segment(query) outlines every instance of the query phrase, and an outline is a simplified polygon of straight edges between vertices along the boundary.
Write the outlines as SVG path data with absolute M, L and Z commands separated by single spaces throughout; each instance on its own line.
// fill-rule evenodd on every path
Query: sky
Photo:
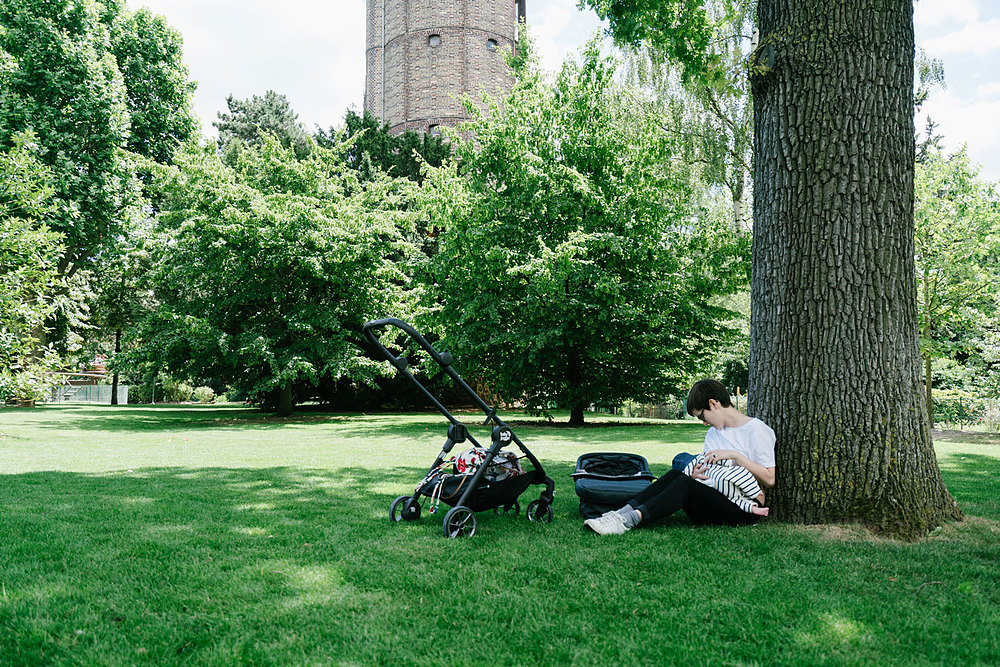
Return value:
M 212 123 L 225 108 L 227 94 L 242 99 L 272 90 L 285 95 L 307 128 L 341 126 L 347 108 L 361 112 L 364 92 L 366 3 L 362 0 L 128 0 L 129 7 L 145 6 L 163 17 L 184 36 L 184 59 L 197 86 L 194 107 L 207 134 L 215 135 Z M 938 124 L 947 150 L 953 152 L 966 143 L 973 161 L 981 165 L 985 179 L 1000 182 L 1000 3 L 996 0 L 916 0 L 914 14 L 917 45 L 944 62 L 946 87 L 935 89 L 916 122 L 921 129 L 927 114 Z M 527 0 L 527 18 L 536 39 L 543 69 L 557 71 L 566 55 L 577 54 L 585 42 L 603 26 L 592 11 L 576 9 L 577 0 Z
M 271 90 L 286 95 L 292 107 L 309 129 L 342 124 L 347 108 L 362 111 L 365 81 L 366 0 L 139 0 L 127 0 L 130 8 L 144 6 L 163 17 L 184 36 L 184 60 L 198 87 L 195 96 L 195 109 L 207 134 L 217 134 L 211 125 L 226 108 L 226 98 L 230 93 L 241 100 Z M 566 53 L 575 53 L 602 26 L 595 13 L 578 11 L 575 0 L 527 0 L 527 12 L 544 69 L 558 70 Z

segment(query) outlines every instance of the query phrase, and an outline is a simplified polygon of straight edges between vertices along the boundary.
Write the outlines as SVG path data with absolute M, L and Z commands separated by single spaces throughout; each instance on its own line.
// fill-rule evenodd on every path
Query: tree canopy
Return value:
M 10 146 L 15 135 L 28 129 L 35 133 L 41 161 L 53 172 L 53 186 L 60 205 L 48 225 L 63 235 L 66 252 L 59 265 L 62 271 L 70 273 L 92 256 L 102 242 L 118 230 L 117 205 L 123 171 L 120 153 L 128 138 L 129 118 L 125 85 L 110 47 L 109 29 L 101 13 L 109 10 L 91 0 L 11 0 L 0 5 L 0 48 L 8 54 L 10 65 L 0 92 L 0 146 Z
M 308 133 L 284 95 L 268 89 L 263 97 L 255 95 L 245 100 L 237 99 L 231 95 L 227 97 L 228 113 L 218 113 L 218 120 L 212 124 L 219 130 L 219 148 L 226 164 L 235 165 L 241 150 L 246 146 L 259 145 L 263 140 L 263 133 L 277 138 L 282 145 L 293 150 L 297 158 L 304 158 L 310 151 L 312 144 Z
M 39 391 L 44 385 L 39 379 L 35 361 L 38 330 L 52 309 L 52 294 L 58 280 L 56 269 L 60 236 L 47 227 L 45 220 L 55 213 L 54 189 L 51 184 L 52 174 L 38 159 L 34 138 L 29 132 L 15 135 L 13 148 L 0 152 L 0 406 L 7 401 L 40 398 Z
M 297 386 L 306 387 L 326 378 L 371 378 L 375 364 L 365 359 L 357 345 L 363 322 L 387 310 L 387 302 L 398 298 L 404 278 L 391 258 L 405 257 L 406 249 L 400 245 L 402 219 L 392 211 L 401 194 L 397 182 L 385 178 L 363 184 L 345 162 L 346 143 L 328 149 L 311 144 L 305 160 L 275 137 L 264 132 L 257 143 L 244 146 L 233 169 L 222 162 L 213 149 L 190 146 L 176 157 L 176 166 L 157 170 L 156 187 L 161 191 L 160 233 L 153 242 L 154 261 L 147 278 L 157 306 L 142 325 L 143 349 L 134 354 L 182 377 L 197 377 L 233 387 L 256 397 L 271 396 L 285 414 L 291 411 Z
M 691 205 L 691 181 L 683 166 L 670 160 L 673 147 L 665 136 L 651 127 L 651 119 L 622 103 L 623 92 L 614 82 L 614 65 L 591 43 L 581 63 L 567 62 L 552 87 L 544 84 L 525 41 L 514 63 L 518 82 L 509 96 L 486 111 L 467 103 L 471 121 L 462 128 L 476 140 L 455 140 L 456 160 L 430 173 L 422 199 L 424 215 L 441 230 L 430 271 L 432 289 L 426 290 L 433 319 L 449 344 L 499 395 L 525 400 L 530 409 L 571 408 L 573 424 L 582 422 L 584 408 L 593 403 L 613 404 L 626 398 L 653 399 L 676 389 L 728 334 L 718 321 L 725 312 L 710 305 L 710 296 L 727 293 L 747 277 L 744 240 L 707 223 Z
M 392 133 L 387 123 L 383 123 L 367 110 L 360 115 L 349 109 L 345 115 L 344 130 L 348 138 L 353 138 L 348 153 L 348 161 L 359 173 L 363 179 L 372 179 L 372 169 L 379 169 L 392 176 L 401 176 L 417 182 L 422 181 L 421 166 L 425 163 L 437 168 L 451 153 L 450 146 L 444 137 L 426 133 L 419 133 L 409 130 L 396 134 Z M 328 147 L 338 142 L 339 129 L 331 128 L 325 131 L 321 129 L 316 134 L 317 143 Z
M 997 302 L 995 286 L 1000 277 L 997 260 L 1000 255 L 1000 201 L 994 188 L 980 179 L 966 152 L 962 151 L 948 157 L 939 152 L 930 152 L 916 167 L 915 181 L 916 269 L 921 346 L 925 364 L 925 381 L 930 406 L 934 360 L 972 354 L 996 322 Z
M 129 113 L 129 130 L 126 148 L 132 152 L 162 163 L 169 162 L 175 150 L 197 132 L 197 122 L 192 109 L 192 98 L 196 85 L 190 78 L 182 58 L 182 39 L 179 33 L 167 24 L 163 17 L 152 14 L 148 9 L 142 8 L 135 11 L 125 11 L 118 14 L 113 21 L 110 34 L 113 53 L 125 87 L 126 103 Z
M 719 62 L 709 48 L 713 34 L 713 24 L 703 0 L 579 0 L 580 6 L 588 6 L 596 11 L 599 17 L 608 21 L 611 33 L 619 43 L 637 46 L 645 42 L 657 51 L 683 65 L 685 78 L 724 76 L 724 72 L 713 67 Z

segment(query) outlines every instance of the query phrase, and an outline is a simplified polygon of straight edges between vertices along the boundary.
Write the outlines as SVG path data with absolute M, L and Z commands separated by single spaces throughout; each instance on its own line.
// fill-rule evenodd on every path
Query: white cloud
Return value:
M 922 109 L 922 115 L 930 116 L 939 126 L 938 131 L 944 136 L 943 143 L 948 152 L 955 152 L 964 144 L 968 145 L 969 154 L 973 162 L 983 165 L 982 177 L 994 181 L 1000 180 L 1000 165 L 995 158 L 1000 152 L 1000 124 L 996 123 L 1000 115 L 1000 99 L 963 99 L 950 89 L 933 93 Z M 923 129 L 923 120 L 917 120 L 917 129 Z M 1000 88 L 997 84 L 992 84 L 993 89 Z
M 348 106 L 360 109 L 364 92 L 366 4 L 362 2 L 344 2 L 324 3 L 313 0 L 283 0 L 280 4 L 269 0 L 136 0 L 131 6 L 148 6 L 152 12 L 164 15 L 168 23 L 181 32 L 184 39 L 184 56 L 192 77 L 199 84 L 195 96 L 195 108 L 206 134 L 213 135 L 218 112 L 226 110 L 225 97 L 230 94 L 243 99 L 272 89 L 286 96 L 306 127 L 339 125 Z
M 996 96 L 1000 96 L 1000 82 L 990 82 L 992 83 L 982 84 L 976 88 L 976 96 L 979 98 L 988 98 Z
M 919 28 L 930 28 L 953 22 L 963 25 L 973 22 L 978 21 L 980 13 L 978 8 L 973 0 L 917 0 L 914 5 L 914 20 Z
M 558 71 L 567 55 L 575 55 L 590 36 L 602 28 L 602 24 L 594 12 L 588 10 L 582 11 L 577 8 L 575 0 L 550 0 L 546 3 L 527 3 L 527 21 L 532 34 L 536 41 L 536 46 L 542 68 L 548 71 Z M 533 11 L 540 4 L 541 8 Z
M 972 53 L 981 57 L 995 50 L 1000 49 L 1000 19 L 992 19 L 988 21 L 979 21 L 967 24 L 959 30 L 940 37 L 929 39 L 923 45 L 930 54 L 937 56 L 951 54 Z

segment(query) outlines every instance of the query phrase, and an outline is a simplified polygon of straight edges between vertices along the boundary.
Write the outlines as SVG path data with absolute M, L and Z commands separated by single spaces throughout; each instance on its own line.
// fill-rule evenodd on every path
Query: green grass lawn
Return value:
M 678 451 L 700 449 L 704 428 L 697 424 L 630 421 L 577 428 L 513 421 L 517 431 L 556 482 L 555 521 L 546 525 L 484 511 L 473 539 L 442 538 L 441 513 L 411 523 L 389 524 L 388 509 L 392 497 L 412 491 L 444 441 L 444 421 L 436 415 L 354 415 L 306 414 L 284 421 L 234 406 L 136 407 L 45 406 L 31 410 L 0 410 L 0 664 L 632 665 L 699 664 L 997 664 L 1000 657 L 1000 445 L 983 442 L 938 442 L 938 456 L 949 487 L 969 518 L 914 544 L 875 539 L 856 527 L 822 528 L 766 523 L 742 529 L 694 528 L 683 516 L 618 537 L 599 537 L 583 530 L 570 474 L 578 454 L 593 451 L 629 451 L 645 455 L 659 475 Z M 538 496 L 539 486 L 521 496 L 522 505 Z

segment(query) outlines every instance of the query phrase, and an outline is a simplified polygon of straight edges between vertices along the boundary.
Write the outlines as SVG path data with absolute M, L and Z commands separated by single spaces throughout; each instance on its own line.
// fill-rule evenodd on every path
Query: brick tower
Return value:
M 510 90 L 512 80 L 503 58 L 503 51 L 512 49 L 517 40 L 517 27 L 525 15 L 525 0 L 367 0 L 367 72 L 364 108 L 390 125 L 393 132 L 407 130 L 433 132 L 438 125 L 453 125 L 465 119 L 465 112 L 459 100 L 466 94 L 478 100 L 482 90 L 497 95 Z

